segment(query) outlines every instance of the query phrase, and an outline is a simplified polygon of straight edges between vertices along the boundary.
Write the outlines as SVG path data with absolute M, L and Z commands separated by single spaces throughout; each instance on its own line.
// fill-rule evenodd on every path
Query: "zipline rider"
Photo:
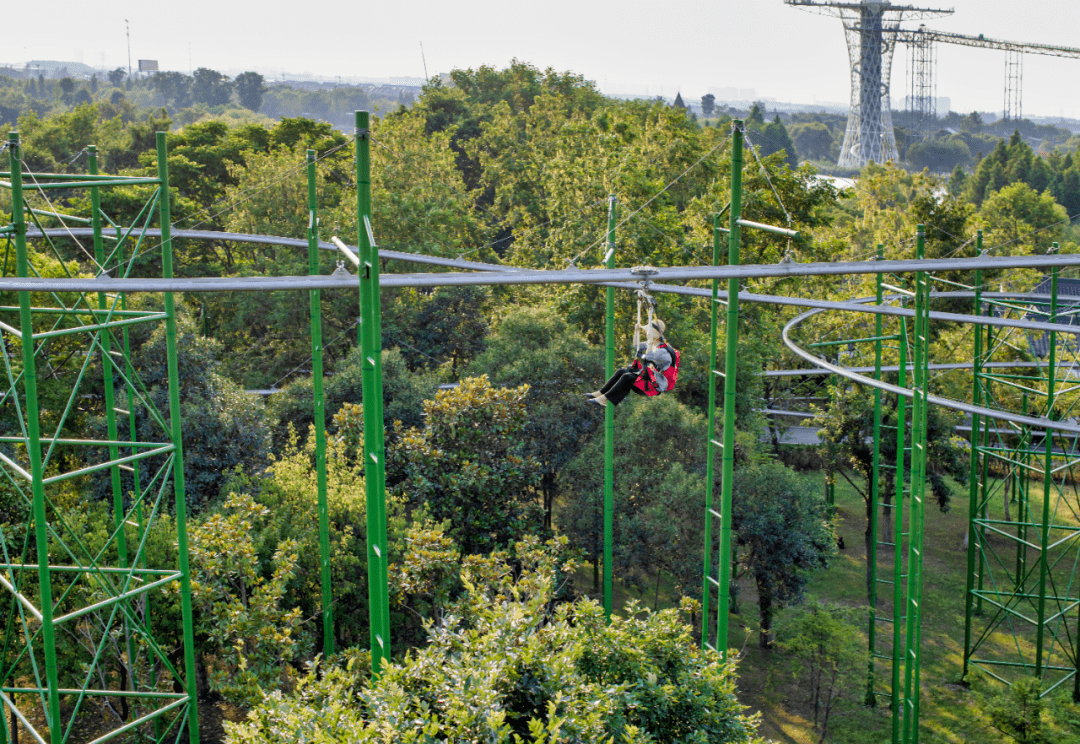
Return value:
M 655 316 L 655 301 L 648 292 L 648 281 L 646 277 L 643 289 L 638 290 L 638 312 L 634 335 L 635 358 L 629 366 L 615 371 L 611 378 L 597 391 L 585 394 L 586 399 L 601 406 L 618 405 L 631 390 L 640 395 L 655 396 L 673 389 L 677 380 L 681 353 L 666 342 L 664 335 L 666 328 L 664 322 Z M 643 304 L 648 307 L 648 320 L 646 326 L 641 326 L 641 313 Z M 643 273 L 656 271 L 645 267 L 636 267 L 635 271 Z M 646 332 L 646 342 L 639 343 L 641 330 Z

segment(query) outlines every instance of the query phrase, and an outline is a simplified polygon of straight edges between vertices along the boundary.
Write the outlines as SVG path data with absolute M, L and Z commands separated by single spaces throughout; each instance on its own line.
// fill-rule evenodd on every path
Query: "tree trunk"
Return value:
M 839 696 L 836 686 L 839 672 L 838 668 L 833 670 L 828 690 L 826 690 L 824 710 L 824 716 L 822 724 L 821 735 L 817 744 L 823 744 L 826 740 L 830 715 L 834 705 Z
M 872 542 L 873 536 L 871 528 L 875 513 L 875 505 L 869 493 L 864 502 L 866 506 L 866 524 L 864 532 L 864 543 L 867 557 L 866 566 L 866 582 L 867 600 L 869 604 L 872 595 L 873 587 L 872 571 L 873 567 L 869 558 L 873 553 L 873 546 Z
M 658 569 L 654 597 L 654 612 L 657 611 L 658 605 L 658 599 L 660 584 L 662 569 Z
M 554 478 L 552 474 L 545 474 L 542 478 L 541 483 L 541 487 L 543 498 L 544 520 L 544 526 L 546 530 L 550 530 L 552 526 L 552 518 L 554 491 Z
M 1003 491 L 1004 521 L 1011 522 L 1010 507 L 1010 502 L 1014 485 L 1015 475 L 1011 470 L 1006 476 Z
M 880 523 L 879 535 L 883 535 L 887 536 L 888 541 L 891 541 L 893 530 L 892 522 L 894 514 L 893 501 L 893 490 L 887 487 L 882 489 L 883 503 L 882 519 Z
M 737 582 L 738 572 L 738 559 L 737 546 L 733 544 L 731 548 L 732 554 L 732 560 L 730 572 L 729 589 L 729 603 L 728 612 L 739 616 L 740 612 L 739 600 L 738 596 L 739 590 L 739 586 Z
M 762 581 L 758 580 L 757 584 L 759 593 L 759 617 L 760 625 L 759 646 L 764 649 L 771 649 L 773 640 L 772 624 L 773 618 L 773 601 L 771 588 L 765 585 Z
M 128 669 L 127 664 L 123 658 L 119 658 L 117 668 L 119 676 L 119 690 L 128 690 Z M 127 696 L 121 696 L 119 700 L 120 701 L 121 717 L 122 721 L 127 722 L 129 715 L 129 702 Z M 131 687 L 134 688 L 134 683 Z

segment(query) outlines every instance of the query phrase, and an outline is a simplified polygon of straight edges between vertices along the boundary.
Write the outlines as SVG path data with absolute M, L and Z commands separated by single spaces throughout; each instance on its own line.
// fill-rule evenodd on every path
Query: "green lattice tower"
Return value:
M 71 739 L 78 714 L 92 705 L 117 711 L 114 728 L 96 741 L 104 741 L 137 729 L 157 740 L 198 739 L 176 345 L 175 303 L 171 293 L 165 294 L 163 311 L 128 310 L 123 296 L 19 292 L 17 305 L 0 306 L 4 377 L 0 477 L 12 513 L 0 529 L 0 583 L 7 598 L 3 653 L 0 657 L 0 702 L 35 741 L 57 744 Z M 7 142 L 11 170 L 0 174 L 12 202 L 12 222 L 0 229 L 5 245 L 4 272 L 30 278 L 47 269 L 71 275 L 57 244 L 47 238 L 44 258 L 27 251 L 28 224 L 42 228 L 42 218 L 92 225 L 93 251 L 80 246 L 101 273 L 130 276 L 140 252 L 157 248 L 164 278 L 172 277 L 168 172 L 164 133 L 157 134 L 157 177 L 100 176 L 93 147 L 87 175 L 33 174 L 25 167 L 17 132 Z M 128 329 L 140 325 L 165 325 L 168 373 L 168 413 L 162 413 L 131 366 Z M 90 539 L 80 521 L 81 496 L 73 497 L 72 481 L 84 491 L 88 477 L 110 473 L 112 521 L 110 533 Z M 143 188 L 149 196 L 131 227 L 117 226 L 101 209 L 101 190 L 121 186 Z M 146 549 L 150 532 L 168 526 L 173 512 L 177 550 L 173 565 L 152 565 Z M 60 215 L 52 205 L 58 193 L 88 190 L 93 213 L 89 218 Z M 105 437 L 74 438 L 66 432 L 85 409 L 105 420 Z M 150 602 L 178 604 L 180 628 L 156 628 Z M 145 232 L 157 214 L 162 232 L 160 245 L 147 247 Z M 40 705 L 46 728 L 37 732 L 23 711 Z M 74 361 L 78 371 L 65 375 L 60 368 L 59 353 Z M 87 394 L 97 373 L 102 375 L 102 397 Z M 7 741 L 7 727 L 0 724 L 0 741 Z M 136 413 L 145 424 L 136 432 Z M 117 387 L 123 390 L 123 406 L 117 398 Z
M 1021 677 L 1034 676 L 1042 679 L 1044 695 L 1071 684 L 1074 699 L 1080 699 L 1080 521 L 1080 497 L 1069 479 L 1080 459 L 1075 438 L 978 417 L 972 422 L 973 476 L 969 498 L 969 533 L 964 668 L 965 675 L 974 667 L 1008 685 Z M 1075 337 L 1063 339 L 1054 331 L 1046 333 L 1047 351 L 1043 361 L 1036 358 L 1033 337 L 1018 331 L 979 325 L 975 338 L 974 398 L 989 407 L 1061 420 L 1077 416 L 1078 398 L 1074 364 L 1078 361 Z M 1049 295 L 1011 299 L 1006 293 L 977 292 L 975 313 L 1067 323 L 1078 308 L 1059 305 L 1057 267 L 1049 271 Z M 993 363 L 1018 358 L 1036 359 L 1038 365 L 1027 369 L 1003 368 Z M 1012 501 L 1010 520 L 1004 519 L 1004 499 Z
M 712 280 L 710 364 L 706 456 L 706 477 L 701 646 L 715 650 L 726 659 L 728 655 L 728 622 L 732 561 L 732 487 L 734 464 L 736 368 L 738 355 L 739 285 L 737 278 L 729 278 L 726 299 L 720 299 L 718 281 Z M 714 216 L 714 236 L 713 265 L 719 265 L 721 233 L 728 234 L 728 266 L 740 265 L 741 228 L 745 227 L 793 238 L 800 238 L 798 231 L 753 222 L 742 219 L 742 182 L 744 126 L 742 121 L 732 121 L 731 199 L 728 205 Z M 714 503 L 714 454 L 719 448 L 721 455 L 721 491 L 719 504 Z M 723 368 L 718 365 L 719 306 L 725 306 L 724 332 L 725 344 Z M 719 438 L 716 433 L 717 395 L 717 380 L 723 380 L 723 397 L 721 401 L 723 421 Z M 711 627 L 712 594 L 716 591 L 715 624 Z M 728 211 L 728 228 L 720 228 L 720 218 Z
M 872 334 L 804 344 L 806 348 L 825 351 L 825 358 L 839 346 L 853 354 L 861 350 L 874 356 L 873 380 L 885 387 L 873 388 L 872 466 L 868 488 L 870 524 L 868 559 L 869 596 L 868 637 L 869 662 L 865 702 L 875 706 L 880 698 L 888 702 L 891 716 L 891 742 L 918 742 L 921 602 L 922 592 L 922 542 L 923 506 L 926 495 L 926 424 L 928 405 L 930 275 L 919 271 L 914 277 L 914 291 L 886 283 L 885 278 L 903 284 L 902 280 L 876 274 L 875 305 L 898 304 L 901 315 L 889 321 L 876 311 Z M 886 431 L 895 433 L 896 448 L 895 461 L 886 462 L 880 445 Z M 882 408 L 885 393 L 896 396 L 895 417 L 887 421 Z M 882 379 L 886 361 L 896 361 L 896 387 Z M 896 493 L 893 502 L 885 502 L 880 485 L 891 477 Z M 923 258 L 925 239 L 921 225 L 916 236 L 917 258 Z M 884 509 L 890 509 L 891 531 L 881 528 Z M 884 246 L 879 245 L 877 259 L 883 259 Z M 910 398 L 897 391 L 911 389 Z M 905 522 L 905 496 L 908 514 Z

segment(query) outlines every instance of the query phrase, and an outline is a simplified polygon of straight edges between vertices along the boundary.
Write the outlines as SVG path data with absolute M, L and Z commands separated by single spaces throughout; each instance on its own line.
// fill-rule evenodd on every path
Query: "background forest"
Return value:
M 736 410 L 735 571 L 731 639 L 746 658 L 739 670 L 699 648 L 709 326 L 708 303 L 675 294 L 659 297 L 659 312 L 683 358 L 677 390 L 656 400 L 632 397 L 616 410 L 615 566 L 621 611 L 609 627 L 597 606 L 604 411 L 580 397 L 603 382 L 604 302 L 596 286 L 384 289 L 382 311 L 394 667 L 370 683 L 360 377 L 355 292 L 323 292 L 330 511 L 338 656 L 320 659 L 321 629 L 308 309 L 287 293 L 191 294 L 181 304 L 179 348 L 200 684 L 206 708 L 227 719 L 229 742 L 286 742 L 300 730 L 321 731 L 325 741 L 588 741 L 645 742 L 858 741 L 887 724 L 887 709 L 864 708 L 866 589 L 835 593 L 865 525 L 859 452 L 838 451 L 869 404 L 864 393 L 821 385 L 809 391 L 760 372 L 804 366 L 785 349 L 779 333 L 796 309 L 748 304 L 742 313 Z M 505 69 L 457 70 L 448 82 L 432 81 L 409 107 L 394 101 L 373 120 L 373 228 L 384 249 L 539 269 L 595 268 L 604 260 L 609 194 L 618 200 L 617 266 L 710 264 L 713 216 L 729 202 L 731 115 L 696 117 L 658 102 L 609 100 L 579 76 L 516 63 Z M 175 227 L 305 237 L 305 150 L 317 151 L 321 238 L 357 242 L 352 141 L 328 122 L 373 102 L 346 93 L 324 96 L 325 116 L 308 101 L 289 104 L 254 79 L 200 71 L 189 81 L 0 81 L 0 120 L 17 123 L 30 173 L 83 173 L 87 145 L 97 145 L 104 173 L 153 174 L 154 131 L 168 130 Z M 838 191 L 806 159 L 829 159 L 837 145 L 834 123 L 807 117 L 787 124 L 757 107 L 747 113 L 744 219 L 800 230 L 800 241 L 756 231 L 743 233 L 742 263 L 847 261 L 914 256 L 915 225 L 927 225 L 927 257 L 973 256 L 976 229 L 996 255 L 1080 252 L 1080 140 L 1060 131 L 1043 133 L 1053 147 L 1036 152 L 1019 133 L 993 138 L 973 119 L 944 141 L 951 177 L 892 164 L 867 166 L 850 189 Z M 1035 711 L 980 678 L 956 693 L 971 712 L 963 727 L 939 722 L 947 703 L 925 702 L 923 741 L 1053 741 L 1076 735 L 1080 709 L 1062 696 Z M 178 239 L 176 273 L 182 277 L 307 274 L 307 256 L 288 248 Z M 783 426 L 764 416 L 771 401 L 799 396 L 834 397 L 835 405 L 817 414 L 829 444 L 817 449 L 779 444 Z M 87 543 L 104 542 L 109 522 L 108 479 L 87 475 L 53 496 L 76 507 Z M 844 299 L 874 294 L 869 278 L 749 279 L 749 292 Z M 956 421 L 941 413 L 933 476 L 941 523 L 966 470 L 966 454 L 949 434 Z M 134 358 L 152 394 L 164 394 L 164 334 L 134 330 Z M 103 191 L 102 209 L 119 225 L 134 222 L 149 192 L 135 184 Z M 78 369 L 61 340 L 46 350 L 52 372 L 41 384 L 42 398 L 56 402 Z M 90 271 L 75 241 L 59 241 L 59 257 L 32 246 L 42 275 Z M 967 360 L 965 328 L 941 324 L 932 343 L 935 362 Z M 42 212 L 85 213 L 89 198 L 57 191 L 27 197 Z M 635 310 L 631 293 L 618 293 L 617 356 L 628 358 Z M 805 330 L 814 339 L 845 339 L 850 319 L 819 315 Z M 72 434 L 105 426 L 91 395 L 67 419 Z M 64 638 L 63 673 L 75 676 L 90 650 L 76 631 Z M 26 529 L 13 495 L 0 487 L 0 524 L 10 537 Z M 822 489 L 826 464 L 848 477 L 835 517 Z M 158 638 L 179 645 L 177 605 L 155 610 Z M 993 284 L 1029 291 L 1041 278 L 1028 270 L 992 276 Z M 84 716 L 114 725 L 135 715 L 105 701 Z M 175 553 L 166 522 L 148 544 L 162 563 Z M 931 167 L 937 139 L 907 148 L 910 162 Z M 967 397 L 961 377 L 935 377 L 936 393 Z M 160 256 L 151 249 L 139 258 L 141 275 L 160 274 Z M 1016 721 L 1035 721 L 1041 738 L 1015 738 Z M 133 672 L 117 650 L 114 682 Z M 155 307 L 160 297 L 131 296 L 132 306 Z M 385 258 L 382 272 L 416 270 Z M 333 273 L 337 255 L 327 252 L 320 270 Z

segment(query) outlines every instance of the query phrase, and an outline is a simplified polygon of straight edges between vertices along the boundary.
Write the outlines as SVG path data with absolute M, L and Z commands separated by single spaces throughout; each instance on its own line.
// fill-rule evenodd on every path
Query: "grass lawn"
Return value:
M 963 652 L 967 552 L 963 540 L 967 529 L 968 489 L 954 484 L 950 510 L 943 514 L 932 499 L 927 508 L 924 529 L 924 569 L 922 612 L 920 741 L 924 744 L 1013 741 L 992 727 L 985 712 L 985 697 L 999 693 L 1005 687 L 977 669 L 970 676 L 971 688 L 961 683 Z M 753 580 L 747 576 L 740 582 L 740 613 L 729 615 L 729 644 L 741 654 L 739 684 L 741 701 L 762 715 L 761 733 L 770 741 L 786 744 L 816 744 L 820 739 L 807 696 L 806 678 L 797 674 L 791 659 L 778 650 L 762 650 L 758 645 L 757 595 Z M 830 567 L 814 574 L 808 588 L 808 599 L 866 609 L 865 508 L 861 496 L 841 477 L 836 486 L 837 529 L 846 547 L 837 553 Z M 891 721 L 888 697 L 879 697 L 876 708 L 863 705 L 867 687 L 866 669 L 860 668 L 844 676 L 844 694 L 829 723 L 827 742 L 834 744 L 864 744 L 890 741 Z M 643 577 L 638 588 L 616 576 L 612 596 L 616 613 L 632 598 L 649 608 L 673 606 L 678 600 L 669 577 Z M 1016 637 L 1005 623 L 990 634 L 979 652 L 983 658 L 1016 658 L 1018 650 L 1030 660 L 1034 658 L 1035 636 L 1032 626 L 1015 625 Z M 1080 743 L 1080 707 L 1071 705 L 1071 680 L 1053 695 L 1056 741 Z M 1058 521 L 1080 526 L 1080 496 L 1071 488 L 1057 505 Z M 1015 564 L 1015 542 L 991 534 L 987 540 L 991 552 L 1010 567 Z M 601 593 L 593 591 L 593 567 L 587 563 L 578 568 L 573 580 L 577 591 L 601 601 Z M 891 665 L 887 660 L 877 659 L 874 690 L 889 693 Z M 879 584 L 878 614 L 891 616 L 891 585 Z M 890 652 L 891 625 L 878 623 L 878 653 Z M 1005 516 L 1000 488 L 990 504 L 989 518 L 1002 520 Z M 1057 573 L 1067 582 L 1076 556 L 1075 543 L 1069 558 L 1058 563 Z M 1031 509 L 1041 514 L 1042 499 L 1041 483 L 1030 484 Z M 890 578 L 891 558 L 879 557 L 880 578 Z M 1074 642 L 1080 629 L 1075 609 L 1068 630 Z M 820 489 L 824 476 L 815 472 L 805 476 Z M 1027 558 L 1029 567 L 1037 565 L 1037 550 L 1031 549 Z M 972 625 L 976 634 L 985 627 L 986 616 Z M 861 646 L 866 648 L 867 628 L 860 628 Z M 1010 517 L 1015 520 L 1019 511 L 1013 502 Z M 1075 597 L 1080 569 L 1070 592 Z M 997 569 L 993 580 L 1000 582 L 1001 570 Z M 1058 532 L 1051 540 L 1063 538 L 1065 532 Z M 1024 613 L 1034 615 L 1034 607 L 1027 607 Z M 1065 662 L 1058 654 L 1052 662 Z
M 955 486 L 951 510 L 942 514 L 935 504 L 928 505 L 925 522 L 920 739 L 924 744 L 1011 741 L 990 727 L 979 703 L 979 694 L 993 694 L 1003 686 L 976 671 L 972 690 L 961 684 L 963 650 L 966 550 L 963 546 L 967 512 L 967 489 Z M 740 667 L 741 700 L 763 714 L 762 734 L 776 742 L 807 743 L 819 741 L 806 698 L 805 682 L 794 675 L 791 661 L 778 651 L 764 651 L 757 646 L 757 596 L 751 580 L 744 580 L 740 594 L 741 614 L 730 616 L 729 642 L 744 652 Z M 861 496 L 841 478 L 837 485 L 838 529 L 846 548 L 838 553 L 831 567 L 814 575 L 807 594 L 821 601 L 860 607 L 866 607 L 866 553 L 864 543 L 865 511 Z M 840 744 L 889 741 L 891 721 L 887 700 L 881 699 L 876 709 L 863 706 L 867 680 L 863 669 L 845 678 L 846 696 L 830 722 L 828 741 Z M 1023 633 L 1017 641 L 1006 627 L 989 636 L 982 655 L 1004 657 L 1019 648 L 1033 658 L 1034 631 Z M 1075 726 L 1059 726 L 1063 741 L 1080 742 L 1080 716 L 1075 709 L 1070 715 Z M 889 692 L 889 662 L 877 660 L 876 690 Z M 990 542 L 1006 560 L 1016 551 L 1003 539 Z M 1032 508 L 1041 509 L 1041 489 L 1031 484 Z M 991 518 L 1003 518 L 1003 507 L 999 496 L 991 507 Z M 1074 563 L 1071 559 L 1058 565 L 1067 579 Z M 1071 698 L 1071 681 L 1054 697 Z M 880 602 L 878 612 L 891 614 L 891 603 Z M 1073 617 L 1071 638 L 1076 640 L 1077 620 Z M 1077 496 L 1070 489 L 1067 498 L 1075 506 Z M 879 592 L 891 592 L 891 587 L 879 584 Z M 1037 554 L 1033 550 L 1028 560 L 1034 564 Z M 880 623 L 878 634 L 889 631 Z M 812 474 L 815 483 L 821 480 L 820 474 Z

